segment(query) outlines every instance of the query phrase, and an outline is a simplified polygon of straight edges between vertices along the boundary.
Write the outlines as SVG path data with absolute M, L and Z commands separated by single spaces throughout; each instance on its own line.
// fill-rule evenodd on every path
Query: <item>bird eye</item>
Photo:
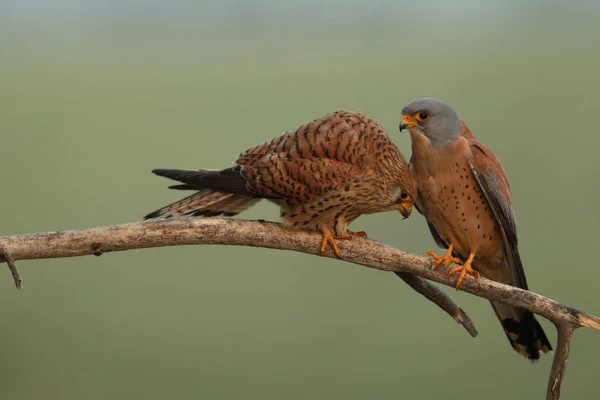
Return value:
M 406 200 L 410 197 L 406 192 L 402 192 L 400 195 L 400 197 L 402 200 Z
M 430 115 L 426 112 L 420 112 L 417 117 L 420 121 L 425 121 L 429 116 Z

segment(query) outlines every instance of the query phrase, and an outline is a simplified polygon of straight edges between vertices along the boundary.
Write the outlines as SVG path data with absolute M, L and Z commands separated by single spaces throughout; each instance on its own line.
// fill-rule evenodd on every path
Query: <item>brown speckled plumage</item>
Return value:
M 149 214 L 145 218 L 168 217 L 183 215 L 199 215 L 210 216 L 223 214 L 234 215 L 264 198 L 271 200 L 281 207 L 281 217 L 285 225 L 292 228 L 314 229 L 338 238 L 347 237 L 347 226 L 360 215 L 386 211 L 399 210 L 407 216 L 416 197 L 416 190 L 405 159 L 380 124 L 361 113 L 339 111 L 327 115 L 266 142 L 253 147 L 240 154 L 233 168 L 218 171 L 208 170 L 191 171 L 173 170 L 154 170 L 158 175 L 165 176 L 183 183 L 172 188 L 201 190 L 194 195 Z

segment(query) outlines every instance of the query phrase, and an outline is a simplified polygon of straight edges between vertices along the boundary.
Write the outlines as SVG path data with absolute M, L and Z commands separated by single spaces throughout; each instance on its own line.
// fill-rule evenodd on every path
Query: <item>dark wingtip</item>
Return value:
M 215 211 L 208 209 L 204 209 L 192 213 L 191 216 L 195 216 L 212 217 L 218 216 L 224 213 L 222 212 L 224 211 Z
M 151 172 L 156 175 L 161 176 L 166 176 L 170 171 L 174 171 L 171 169 L 153 169 Z
M 169 189 L 182 190 L 198 190 L 202 189 L 196 186 L 185 184 L 180 184 L 178 185 L 174 185 L 168 186 Z
M 160 215 L 161 210 L 157 210 L 155 211 L 150 213 L 144 216 L 143 219 L 146 220 L 156 218 L 160 216 L 161 214 Z

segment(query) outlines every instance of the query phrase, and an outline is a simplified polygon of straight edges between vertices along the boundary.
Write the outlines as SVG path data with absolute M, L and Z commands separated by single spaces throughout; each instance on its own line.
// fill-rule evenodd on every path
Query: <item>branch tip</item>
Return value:
M 9 247 L 4 243 L 0 241 L 0 254 L 7 264 L 12 276 L 17 290 L 20 290 L 23 286 L 23 280 L 19 272 Z
M 567 323 L 563 324 L 555 324 L 558 331 L 558 337 L 556 349 L 554 353 L 554 357 L 549 379 L 546 400 L 558 400 L 560 397 L 561 388 L 563 382 L 570 351 L 572 336 L 573 332 L 577 327 Z
M 588 327 L 596 330 L 600 330 L 600 318 L 584 313 L 579 313 L 578 316 L 579 322 L 581 326 Z
M 469 316 L 454 302 L 442 291 L 424 279 L 410 273 L 404 272 L 395 272 L 395 274 L 416 291 L 437 305 L 454 319 L 458 323 L 463 326 L 468 333 L 473 337 L 477 336 L 478 332 Z

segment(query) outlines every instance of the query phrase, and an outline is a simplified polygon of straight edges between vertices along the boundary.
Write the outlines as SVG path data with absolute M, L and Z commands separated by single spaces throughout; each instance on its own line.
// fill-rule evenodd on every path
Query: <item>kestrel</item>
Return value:
M 220 170 L 185 170 L 155 169 L 153 173 L 183 183 L 169 188 L 198 191 L 192 195 L 149 214 L 145 218 L 188 216 L 233 216 L 256 204 L 262 199 L 267 199 L 280 206 L 284 226 L 293 229 L 317 230 L 323 234 L 320 251 L 323 255 L 329 243 L 336 256 L 341 257 L 335 239 L 348 239 L 355 235 L 365 237 L 365 232 L 351 232 L 347 228 L 350 223 L 363 214 L 397 210 L 406 218 L 410 215 L 416 196 L 416 189 L 405 159 L 380 124 L 361 113 L 339 111 L 322 117 L 273 139 L 253 147 L 240 154 L 233 167 Z
M 442 257 L 438 256 L 432 251 L 427 253 L 433 257 L 435 266 L 455 264 L 461 264 L 449 271 L 450 275 L 459 274 L 456 286 L 460 286 L 466 274 L 479 278 L 479 273 L 490 279 L 524 289 L 528 287 L 518 248 L 515 214 L 513 209 L 508 179 L 500 162 L 494 153 L 475 138 L 467 126 L 449 104 L 433 99 L 426 98 L 413 101 L 403 108 L 400 130 L 407 128 L 411 136 L 413 154 L 409 165 L 418 189 L 417 209 L 424 215 L 434 239 L 439 246 L 448 249 Z M 492 302 L 493 307 L 513 348 L 520 354 L 532 360 L 540 359 L 540 351 L 549 352 L 552 348 L 542 328 L 531 312 Z

